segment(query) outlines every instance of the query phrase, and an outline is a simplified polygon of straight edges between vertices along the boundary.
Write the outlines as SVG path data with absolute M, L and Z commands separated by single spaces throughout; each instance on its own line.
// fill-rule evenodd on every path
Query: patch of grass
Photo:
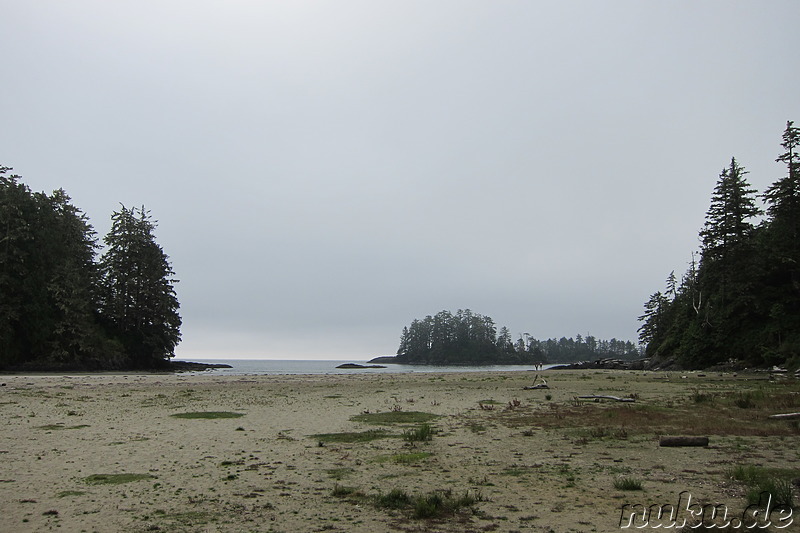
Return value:
M 468 492 L 460 496 L 453 496 L 451 490 L 443 492 L 433 492 L 415 498 L 414 503 L 413 516 L 418 519 L 435 518 L 445 515 L 450 515 L 454 514 L 463 507 L 470 507 L 479 501 L 484 500 L 480 494 L 474 495 Z
M 507 468 L 500 472 L 501 475 L 511 476 L 515 477 L 519 477 L 531 474 L 532 470 L 526 467 L 510 467 L 512 468 Z
M 436 431 L 430 424 L 424 423 L 417 427 L 407 430 L 403 432 L 403 439 L 410 443 L 431 441 Z
M 81 429 L 91 426 L 84 424 L 72 426 L 65 426 L 62 424 L 50 424 L 48 425 L 38 426 L 37 430 L 38 429 L 47 430 L 54 430 L 77 429 Z
M 377 508 L 404 512 L 418 519 L 438 518 L 447 515 L 452 515 L 462 508 L 472 506 L 476 503 L 484 500 L 480 493 L 472 493 L 468 491 L 459 496 L 454 496 L 451 490 L 433 491 L 423 495 L 412 495 L 401 489 L 394 489 L 386 493 L 380 493 L 369 497 L 356 488 L 336 485 L 331 493 L 334 497 L 347 498 L 359 503 L 368 501 Z
M 799 473 L 796 469 L 769 469 L 752 465 L 737 465 L 730 473 L 731 478 L 748 486 L 747 498 L 749 505 L 758 505 L 770 495 L 774 506 L 778 508 L 786 508 L 791 509 L 795 508 L 791 479 Z
M 586 403 L 582 405 L 555 403 L 546 404 L 547 409 L 535 410 L 518 409 L 499 412 L 493 418 L 493 422 L 513 427 L 540 427 L 544 429 L 556 429 L 585 428 L 587 432 L 594 427 L 624 427 L 628 436 L 673 434 L 728 436 L 800 436 L 800 425 L 768 418 L 779 410 L 796 410 L 800 405 L 800 381 L 788 380 L 784 382 L 765 384 L 749 394 L 739 391 L 740 382 L 734 381 L 717 386 L 714 391 L 715 400 L 696 403 L 689 394 L 682 401 L 663 400 L 659 403 L 640 403 L 612 404 Z
M 206 412 L 189 412 L 172 414 L 171 416 L 175 418 L 186 419 L 218 419 L 239 418 L 245 415 L 242 413 L 219 411 L 208 411 Z
M 770 499 L 772 500 L 772 504 L 775 508 L 784 509 L 795 509 L 792 485 L 790 481 L 772 477 L 764 480 L 757 485 L 750 487 L 747 493 L 747 500 L 750 505 L 758 505 L 764 503 Z
M 385 494 L 379 494 L 375 496 L 373 502 L 376 507 L 386 509 L 401 509 L 409 506 L 413 499 L 404 491 L 400 489 L 394 489 Z
M 207 524 L 216 520 L 218 515 L 215 513 L 207 511 L 188 511 L 168 514 L 162 510 L 155 512 L 159 519 L 166 522 L 170 525 L 169 531 L 185 531 L 187 526 L 197 526 L 203 524 Z M 200 529 L 194 527 L 190 530 L 195 531 Z M 152 530 L 160 530 L 161 528 Z
M 485 425 L 473 422 L 466 425 L 473 433 L 482 433 L 487 431 L 487 427 Z
M 614 481 L 614 488 L 618 490 L 629 491 L 634 491 L 643 490 L 642 482 L 638 479 L 629 477 L 623 477 L 621 478 L 616 478 Z
M 439 415 L 424 412 L 410 411 L 391 411 L 380 413 L 367 413 L 356 415 L 350 418 L 353 421 L 376 425 L 407 424 L 417 424 L 429 422 L 439 417 Z
M 62 491 L 56 494 L 56 497 L 61 498 L 72 496 L 80 496 L 86 494 L 86 491 L 68 490 L 66 491 Z
M 702 392 L 698 389 L 694 389 L 691 395 L 691 398 L 694 403 L 701 403 L 712 402 L 715 398 L 715 394 L 706 392 Z
M 365 497 L 363 492 L 354 487 L 346 487 L 338 484 L 333 486 L 333 490 L 331 492 L 332 495 L 338 498 L 353 498 L 360 499 Z
M 418 453 L 405 453 L 390 455 L 385 455 L 377 457 L 375 461 L 380 463 L 385 462 L 392 462 L 400 464 L 412 464 L 426 459 L 433 454 L 426 452 L 420 452 Z
M 318 440 L 324 443 L 350 443 L 369 442 L 374 440 L 392 437 L 392 435 L 383 430 L 368 430 L 363 432 L 351 432 L 331 433 L 310 435 L 310 437 Z
M 327 475 L 331 478 L 337 480 L 341 480 L 346 477 L 350 476 L 355 470 L 351 468 L 335 468 L 326 470 Z
M 148 474 L 123 473 L 121 474 L 94 474 L 84 478 L 84 482 L 91 485 L 109 484 L 114 485 L 121 484 L 143 480 L 156 479 L 155 476 Z
M 751 409 L 756 406 L 754 394 L 750 391 L 740 393 L 733 398 L 733 404 L 737 407 L 743 409 Z

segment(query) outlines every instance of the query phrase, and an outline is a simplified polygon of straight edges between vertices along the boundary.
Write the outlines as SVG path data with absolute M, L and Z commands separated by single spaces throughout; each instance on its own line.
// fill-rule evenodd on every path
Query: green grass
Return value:
M 614 488 L 618 490 L 629 491 L 634 491 L 643 490 L 642 481 L 635 478 L 625 477 L 621 478 L 616 478 L 614 481 Z
M 453 496 L 450 490 L 443 492 L 433 492 L 417 497 L 414 502 L 413 516 L 418 519 L 437 518 L 442 516 L 455 514 L 458 510 L 464 507 L 470 507 L 483 499 L 480 494 L 474 495 L 468 492 L 460 496 Z
M 417 427 L 407 430 L 403 432 L 403 439 L 410 443 L 431 441 L 436 431 L 430 424 L 424 423 Z
M 433 454 L 426 452 L 420 452 L 418 453 L 405 453 L 390 455 L 385 455 L 377 457 L 375 461 L 380 463 L 387 462 L 391 462 L 401 464 L 411 464 L 425 460 Z
M 324 443 L 350 443 L 369 442 L 375 440 L 392 437 L 392 435 L 382 430 L 368 430 L 363 432 L 347 432 L 318 434 L 310 435 L 310 437 L 318 440 Z
M 123 474 L 94 474 L 84 478 L 84 482 L 91 485 L 109 484 L 114 485 L 150 479 L 156 479 L 156 477 L 149 474 L 121 473 Z
M 207 412 L 191 412 L 171 414 L 172 417 L 184 419 L 220 419 L 239 418 L 244 416 L 244 413 L 228 412 L 209 411 Z
M 730 473 L 731 478 L 748 486 L 747 497 L 749 505 L 760 505 L 764 493 L 771 494 L 774 507 L 791 509 L 795 508 L 791 480 L 798 475 L 798 469 L 771 469 L 750 465 L 737 465 Z
M 374 497 L 374 505 L 379 508 L 386 509 L 401 509 L 409 506 L 412 501 L 411 497 L 404 491 L 400 489 L 394 489 L 385 494 L 379 494 Z
M 408 424 L 415 424 L 430 422 L 440 416 L 431 413 L 411 411 L 391 411 L 380 413 L 368 413 L 357 415 L 350 417 L 352 421 L 375 425 Z

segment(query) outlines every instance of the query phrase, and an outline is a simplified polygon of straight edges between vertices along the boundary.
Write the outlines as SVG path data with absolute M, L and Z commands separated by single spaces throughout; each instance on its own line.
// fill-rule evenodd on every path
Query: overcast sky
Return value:
M 156 235 L 176 270 L 183 326 L 177 358 L 297 358 L 362 360 L 395 352 L 403 325 L 441 310 L 471 309 L 512 330 L 541 338 L 581 335 L 636 340 L 642 305 L 673 269 L 680 277 L 691 258 L 717 177 L 733 156 L 750 171 L 749 182 L 760 191 L 785 173 L 775 161 L 786 120 L 800 120 L 799 1 L 388 1 L 202 1 L 0 0 L 0 164 L 12 167 L 35 192 L 63 187 L 103 236 L 118 205 L 148 207 L 159 224 Z

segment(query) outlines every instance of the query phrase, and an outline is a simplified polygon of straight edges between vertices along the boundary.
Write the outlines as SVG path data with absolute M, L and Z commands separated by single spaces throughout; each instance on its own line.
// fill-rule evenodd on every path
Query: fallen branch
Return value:
M 635 402 L 635 398 L 623 398 L 615 396 L 607 395 L 586 395 L 584 396 L 578 396 L 579 399 L 596 399 L 594 400 L 605 399 L 612 400 L 620 402 Z
M 800 418 L 800 412 L 796 412 L 794 413 L 790 413 L 780 414 L 770 415 L 769 418 L 774 419 L 782 419 L 786 420 L 791 419 L 796 419 Z
M 673 447 L 696 446 L 704 447 L 709 445 L 709 437 L 683 436 L 661 436 L 659 445 L 663 447 Z
M 541 383 L 536 383 L 540 378 L 538 374 L 534 377 L 533 386 L 527 386 L 523 387 L 523 391 L 524 390 L 549 389 L 549 386 L 544 378 L 541 378 Z

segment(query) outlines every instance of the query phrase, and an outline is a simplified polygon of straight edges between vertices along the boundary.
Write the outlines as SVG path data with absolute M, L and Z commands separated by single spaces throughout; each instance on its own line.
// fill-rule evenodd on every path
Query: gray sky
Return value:
M 542 338 L 582 335 L 635 340 L 643 303 L 674 268 L 679 276 L 685 271 L 720 171 L 736 156 L 759 192 L 784 174 L 775 161 L 786 120 L 800 120 L 799 2 L 688 1 L 668 2 L 618 1 L 200 1 L 2 0 L 0 4 L 0 111 L 0 163 L 13 168 L 34 191 L 64 187 L 102 236 L 119 204 L 148 207 L 159 222 L 157 235 L 181 281 L 177 287 L 184 324 L 178 358 L 222 357 L 363 359 L 395 352 L 403 325 L 443 309 L 469 308 L 512 330 Z

